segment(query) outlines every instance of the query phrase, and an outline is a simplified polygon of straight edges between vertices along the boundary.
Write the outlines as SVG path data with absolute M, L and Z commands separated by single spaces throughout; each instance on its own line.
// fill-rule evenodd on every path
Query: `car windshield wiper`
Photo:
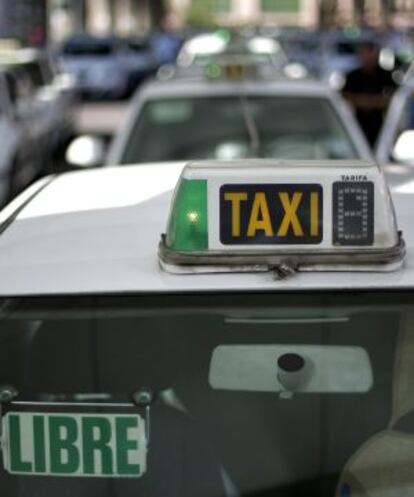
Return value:
M 255 158 L 259 158 L 260 144 L 260 138 L 257 126 L 252 114 L 248 107 L 248 102 L 245 96 L 241 95 L 240 98 L 241 107 L 244 120 L 249 137 L 250 141 L 250 146 L 251 156 Z

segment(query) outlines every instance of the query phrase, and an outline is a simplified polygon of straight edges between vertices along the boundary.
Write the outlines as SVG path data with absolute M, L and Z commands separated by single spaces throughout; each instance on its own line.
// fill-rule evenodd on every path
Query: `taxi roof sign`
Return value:
M 298 270 L 341 271 L 391 271 L 401 267 L 405 252 L 404 242 L 397 228 L 392 202 L 383 176 L 377 165 L 363 161 L 294 161 L 246 160 L 244 161 L 190 163 L 184 168 L 174 195 L 166 234 L 162 238 L 159 248 L 160 263 L 165 270 L 176 273 L 278 270 L 281 274 Z
M 205 76 L 209 79 L 213 80 L 217 79 L 221 79 L 237 81 L 248 79 L 256 79 L 259 75 L 259 70 L 257 62 L 251 60 L 250 55 L 242 55 L 238 56 L 231 56 L 229 57 L 225 56 L 217 59 L 208 64 L 205 70 Z

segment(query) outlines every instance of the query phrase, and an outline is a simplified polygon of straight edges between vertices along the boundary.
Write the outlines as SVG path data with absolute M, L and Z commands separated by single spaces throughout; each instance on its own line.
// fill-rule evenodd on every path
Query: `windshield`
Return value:
M 410 495 L 414 485 L 414 402 L 412 392 L 414 377 L 414 299 L 412 293 L 352 293 L 202 295 L 66 298 L 3 301 L 1 306 L 0 337 L 0 385 L 8 384 L 20 393 L 13 403 L 3 404 L 4 425 L 3 464 L 8 470 L 0 469 L 0 488 L 6 497 L 58 496 L 141 497 L 233 497 L 237 496 L 326 497 L 358 495 L 361 488 L 379 495 Z
M 252 157 L 298 159 L 353 159 L 359 157 L 335 110 L 326 99 L 295 96 L 269 97 L 229 97 L 165 99 L 146 103 L 142 109 L 130 135 L 120 162 L 126 164 L 141 162 L 166 161 L 201 159 L 234 159 Z
M 27 63 L 22 65 L 34 87 L 35 88 L 39 88 L 49 83 L 50 79 L 47 78 L 42 69 L 41 62 L 33 62 Z
M 348 42 L 340 42 L 336 45 L 336 49 L 338 54 L 349 55 L 355 55 L 357 51 L 358 46 L 356 43 Z
M 64 48 L 63 52 L 65 55 L 82 56 L 104 56 L 111 55 L 114 50 L 113 46 L 109 43 L 101 42 L 90 42 L 86 43 L 68 43 Z

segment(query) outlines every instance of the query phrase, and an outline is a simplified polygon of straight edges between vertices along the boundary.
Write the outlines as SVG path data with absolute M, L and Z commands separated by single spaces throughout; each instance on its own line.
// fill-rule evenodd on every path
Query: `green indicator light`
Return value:
M 217 64 L 213 64 L 208 65 L 206 69 L 206 76 L 211 79 L 216 79 L 220 78 L 221 74 L 221 69 L 219 65 Z
M 167 235 L 167 245 L 170 249 L 178 251 L 199 251 L 208 249 L 208 227 L 207 204 L 207 180 L 183 180 L 180 185 L 174 199 L 173 209 L 170 217 Z
M 361 31 L 359 27 L 357 26 L 347 26 L 344 30 L 346 36 L 351 39 L 356 39 L 360 37 L 361 33 Z
M 232 36 L 230 31 L 225 29 L 220 29 L 215 32 L 216 35 L 220 38 L 227 43 L 229 43 L 231 40 Z

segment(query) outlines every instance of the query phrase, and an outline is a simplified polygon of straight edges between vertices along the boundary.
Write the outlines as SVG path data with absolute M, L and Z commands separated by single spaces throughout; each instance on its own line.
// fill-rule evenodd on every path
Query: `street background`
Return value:
M 378 125 L 370 137 L 364 129 L 372 148 L 379 133 L 379 127 L 395 87 L 402 83 L 414 59 L 414 0 L 79 0 L 0 0 L 0 69 L 3 75 L 11 111 L 6 131 L 2 133 L 20 141 L 19 148 L 7 153 L 0 168 L 2 204 L 43 174 L 69 169 L 74 165 L 67 162 L 68 145 L 79 135 L 101 136 L 106 145 L 84 142 L 83 146 L 108 148 L 112 138 L 120 129 L 131 106 L 132 99 L 145 83 L 168 78 L 183 71 L 190 75 L 192 68 L 200 67 L 197 57 L 210 53 L 209 63 L 215 60 L 214 43 L 258 43 L 255 50 L 270 49 L 269 56 L 276 81 L 281 75 L 296 80 L 302 78 L 313 79 L 329 86 L 343 95 L 354 108 L 360 125 L 368 111 L 368 120 L 377 119 Z M 347 75 L 361 64 L 359 48 L 366 43 L 374 45 L 371 60 L 374 70 L 370 76 L 352 85 L 347 84 Z M 193 54 L 190 48 L 192 41 L 199 46 Z M 378 97 L 367 96 L 372 90 Z M 357 95 L 363 89 L 362 101 Z M 299 122 L 300 114 L 292 116 Z M 17 137 L 16 125 L 21 128 Z M 81 147 L 81 156 L 87 150 Z

